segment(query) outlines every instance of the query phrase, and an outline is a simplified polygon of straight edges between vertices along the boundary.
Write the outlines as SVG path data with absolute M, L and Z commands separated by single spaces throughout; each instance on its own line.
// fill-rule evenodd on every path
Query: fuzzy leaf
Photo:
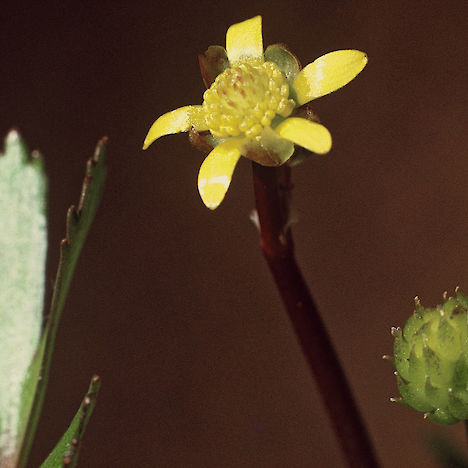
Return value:
M 65 467 L 70 468 L 74 468 L 77 464 L 80 446 L 83 435 L 90 417 L 94 409 L 100 386 L 100 380 L 98 376 L 94 376 L 91 381 L 89 389 L 83 400 L 79 409 L 65 433 L 45 461 L 41 464 L 40 468 L 60 468 Z
M 44 282 L 47 239 L 46 200 L 47 185 L 42 158 L 36 151 L 31 156 L 17 131 L 11 130 L 5 141 L 5 154 L 0 156 L 0 353 L 0 466 L 10 466 L 16 462 L 18 449 L 21 444 L 23 429 L 21 425 L 21 390 L 40 338 L 44 297 Z
M 24 442 L 20 452 L 19 467 L 25 467 L 41 411 L 48 378 L 57 328 L 78 258 L 100 201 L 106 175 L 105 159 L 107 139 L 103 137 L 98 144 L 93 157 L 88 160 L 85 177 L 83 183 L 78 207 L 72 206 L 68 209 L 66 225 L 66 237 L 62 240 L 60 248 L 60 258 L 49 315 L 36 354 L 29 370 L 28 381 L 23 385 L 22 404 L 22 421 L 24 421 Z

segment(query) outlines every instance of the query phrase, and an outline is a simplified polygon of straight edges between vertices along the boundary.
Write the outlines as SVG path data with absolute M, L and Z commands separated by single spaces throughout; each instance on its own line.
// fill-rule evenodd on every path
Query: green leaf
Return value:
M 16 463 L 18 450 L 21 443 L 23 431 L 21 423 L 21 390 L 40 338 L 44 297 L 45 264 L 47 245 L 46 197 L 47 186 L 42 157 L 35 151 L 31 156 L 17 131 L 11 130 L 5 141 L 5 154 L 0 156 L 0 353 L 0 466 L 10 466 Z
M 95 214 L 101 198 L 106 174 L 105 160 L 107 139 L 103 138 L 97 145 L 94 156 L 88 160 L 86 171 L 78 207 L 72 206 L 68 209 L 66 227 L 66 237 L 61 241 L 60 258 L 49 315 L 38 347 L 29 371 L 28 378 L 23 387 L 21 412 L 23 426 L 24 440 L 19 457 L 19 466 L 24 467 L 26 463 L 33 440 L 43 403 L 50 367 L 53 349 L 58 325 L 77 261 Z
M 76 467 L 82 438 L 90 417 L 93 412 L 100 386 L 100 380 L 98 376 L 94 376 L 91 381 L 88 392 L 85 396 L 78 411 L 72 421 L 69 427 L 48 457 L 41 465 L 40 468 L 60 468 L 64 467 L 71 468 Z

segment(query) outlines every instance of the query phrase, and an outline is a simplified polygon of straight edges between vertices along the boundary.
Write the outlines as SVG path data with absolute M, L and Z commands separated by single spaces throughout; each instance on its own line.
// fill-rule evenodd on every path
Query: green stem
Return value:
M 256 206 L 260 227 L 261 248 L 271 271 L 284 304 L 312 373 L 315 378 L 318 389 L 331 421 L 337 438 L 348 466 L 352 468 L 375 468 L 379 465 L 365 427 L 353 398 L 350 387 L 316 306 L 295 260 L 293 240 L 288 223 L 289 215 L 289 199 L 291 187 L 290 176 L 290 168 L 286 165 L 276 168 L 266 167 L 253 163 L 253 177 Z

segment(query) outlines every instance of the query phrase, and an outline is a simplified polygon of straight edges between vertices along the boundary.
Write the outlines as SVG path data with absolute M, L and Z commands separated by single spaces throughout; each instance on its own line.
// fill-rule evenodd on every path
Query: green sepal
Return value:
M 418 343 L 411 348 L 411 350 L 408 359 L 409 364 L 408 369 L 408 380 L 412 382 L 418 381 L 422 384 L 425 380 L 426 375 L 425 364 L 424 360 L 421 357 L 421 353 L 417 348 Z
M 217 76 L 228 68 L 229 64 L 226 51 L 223 47 L 215 45 L 208 47 L 204 54 L 199 54 L 198 57 L 200 69 L 203 81 L 206 87 L 209 88 L 215 80 Z
M 458 302 L 458 304 L 462 306 L 463 308 L 468 309 L 468 296 L 464 293 L 457 287 L 455 291 L 456 293 L 456 298 Z
M 429 414 L 429 419 L 434 422 L 441 425 L 450 425 L 459 422 L 459 419 L 450 414 L 448 410 L 440 408 L 437 408 L 435 411 Z
M 72 468 L 76 467 L 78 461 L 78 457 L 82 439 L 87 425 L 95 406 L 100 386 L 100 380 L 98 376 L 93 376 L 87 393 L 83 399 L 79 408 L 70 425 L 48 457 L 40 466 L 40 468 L 64 468 L 62 467 Z
M 292 84 L 295 78 L 301 69 L 301 65 L 297 57 L 289 50 L 285 44 L 274 44 L 267 47 L 264 53 L 265 62 L 267 61 L 275 63 L 286 78 L 290 88 L 290 93 L 293 91 Z M 290 95 L 291 99 L 295 97 Z
M 453 375 L 452 380 L 453 378 L 453 388 L 459 389 L 468 390 L 468 364 L 466 356 L 461 356 L 456 362 L 454 366 Z
M 227 140 L 220 138 L 214 137 L 209 131 L 205 131 L 199 132 L 193 127 L 188 132 L 189 141 L 196 149 L 200 151 L 206 155 L 211 151 L 217 146 Z
M 433 339 L 429 341 L 429 346 L 434 346 L 433 348 L 443 359 L 450 360 L 455 360 L 460 356 L 461 348 L 460 335 L 452 324 L 453 319 L 451 315 L 446 316 L 444 315 L 440 320 L 436 335 Z
M 459 420 L 463 420 L 468 419 L 468 396 L 466 391 L 458 390 L 453 390 L 449 392 L 448 399 L 448 409 L 451 414 Z
M 425 395 L 425 386 L 423 385 L 409 384 L 405 382 L 397 375 L 397 382 L 398 388 L 402 397 L 402 402 L 408 406 L 419 411 L 424 412 L 428 412 L 432 410 L 432 406 L 429 404 Z
M 282 138 L 269 127 L 264 127 L 259 139 L 249 140 L 246 146 L 246 153 L 244 157 L 264 166 L 278 166 L 284 164 L 292 155 L 294 151 L 294 143 Z
M 433 384 L 430 376 L 426 376 L 425 394 L 426 398 L 429 404 L 434 408 L 440 406 L 446 407 L 448 404 L 449 396 L 448 398 L 449 393 L 446 387 L 439 387 Z
M 408 339 L 414 335 L 421 327 L 424 323 L 424 321 L 420 312 L 416 311 L 409 318 L 406 323 L 403 329 L 403 334 L 406 340 L 407 339 Z
M 313 156 L 317 157 L 317 154 L 307 150 L 305 148 L 296 145 L 294 155 L 289 159 L 288 163 L 292 168 L 299 165 L 306 161 L 309 157 Z M 297 117 L 306 119 L 313 122 L 320 123 L 320 120 L 317 114 L 313 111 L 311 106 L 308 104 L 304 105 L 294 109 L 290 117 Z
M 408 358 L 410 353 L 410 349 L 409 345 L 406 340 L 402 337 L 396 337 L 394 341 L 394 354 L 393 363 L 398 372 L 403 379 L 408 379 L 409 375 L 408 376 L 409 366 L 409 362 Z
M 435 386 L 439 387 L 439 386 L 447 388 L 447 384 L 452 378 L 455 365 L 455 362 L 451 360 L 445 359 L 428 346 L 423 347 L 423 357 L 425 368 L 426 376 L 430 377 L 431 381 Z
M 199 132 L 192 126 L 188 133 L 189 141 L 195 148 L 205 154 L 209 153 L 213 148 L 206 140 L 204 134 L 210 132 Z

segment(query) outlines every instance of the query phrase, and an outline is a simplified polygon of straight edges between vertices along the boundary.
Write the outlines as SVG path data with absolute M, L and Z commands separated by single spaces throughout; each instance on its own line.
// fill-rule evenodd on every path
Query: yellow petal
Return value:
M 200 195 L 204 203 L 209 209 L 216 209 L 222 201 L 229 187 L 234 169 L 241 155 L 242 149 L 246 140 L 243 138 L 232 138 L 222 143 L 213 149 L 201 165 L 198 178 L 198 187 Z
M 240 23 L 235 24 L 229 27 L 226 36 L 226 48 L 228 59 L 231 64 L 244 60 L 263 60 L 263 46 L 262 33 L 261 16 L 257 16 L 255 17 Z
M 206 125 L 203 110 L 201 105 L 195 105 L 193 106 L 184 106 L 161 116 L 153 123 L 144 141 L 143 149 L 147 149 L 151 143 L 162 136 L 187 131 L 193 126 L 198 131 L 206 130 L 209 128 Z
M 338 50 L 321 56 L 312 63 L 308 65 L 298 74 L 293 83 L 292 88 L 296 94 L 298 105 L 301 105 L 314 99 L 332 92 L 344 86 L 358 75 L 366 65 L 368 60 L 366 54 L 357 50 Z
M 289 140 L 296 144 L 305 148 L 310 151 L 320 154 L 325 154 L 331 149 L 332 141 L 331 136 L 327 128 L 318 123 L 301 118 L 293 117 L 295 118 L 288 118 L 276 127 L 275 130 L 282 138 Z

